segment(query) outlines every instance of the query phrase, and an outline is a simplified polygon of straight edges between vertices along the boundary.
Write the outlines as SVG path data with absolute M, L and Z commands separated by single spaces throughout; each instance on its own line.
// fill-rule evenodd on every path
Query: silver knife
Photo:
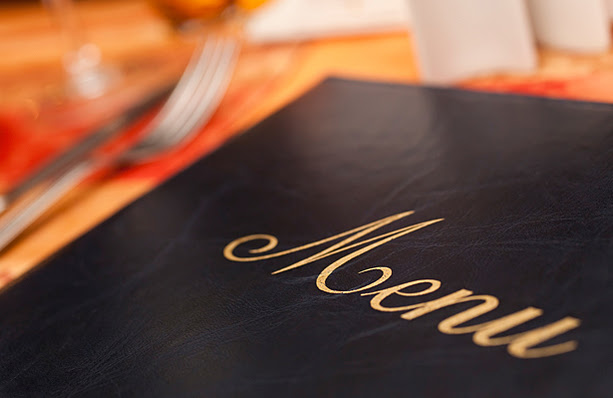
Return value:
M 71 166 L 77 164 L 88 157 L 96 150 L 120 135 L 126 128 L 141 118 L 156 105 L 169 95 L 177 82 L 164 86 L 164 87 L 147 96 L 147 98 L 123 112 L 109 123 L 89 134 L 70 149 L 45 164 L 9 191 L 0 195 L 0 214 L 8 208 L 22 196 L 40 184 L 65 170 Z

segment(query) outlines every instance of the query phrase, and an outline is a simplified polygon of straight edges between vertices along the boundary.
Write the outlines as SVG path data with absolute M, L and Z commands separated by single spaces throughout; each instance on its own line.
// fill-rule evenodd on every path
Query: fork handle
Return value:
M 0 252 L 54 204 L 65 194 L 102 166 L 104 162 L 89 160 L 85 160 L 67 169 L 62 173 L 57 175 L 40 189 L 42 190 L 39 195 L 21 198 L 15 207 L 0 217 Z

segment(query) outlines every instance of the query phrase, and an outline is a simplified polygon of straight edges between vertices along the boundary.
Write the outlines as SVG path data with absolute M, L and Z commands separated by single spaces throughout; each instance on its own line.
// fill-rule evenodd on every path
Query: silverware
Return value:
M 0 196 L 0 214 L 9 207 L 21 197 L 45 181 L 57 175 L 67 168 L 89 155 L 96 149 L 102 146 L 118 136 L 128 126 L 143 116 L 157 104 L 169 95 L 175 85 L 174 83 L 157 91 L 140 103 L 124 112 L 112 121 L 102 127 L 87 135 L 88 136 L 68 150 L 41 167 L 9 191 Z
M 229 84 L 238 56 L 239 45 L 235 39 L 210 36 L 194 53 L 183 75 L 160 111 L 144 129 L 144 138 L 122 153 L 108 156 L 91 156 L 93 152 L 101 143 L 108 142 L 108 137 L 113 136 L 114 129 L 99 134 L 104 137 L 98 141 L 93 139 L 89 144 L 55 165 L 51 172 L 41 172 L 42 176 L 35 176 L 26 188 L 36 185 L 41 192 L 37 195 L 31 196 L 21 194 L 25 189 L 18 191 L 17 204 L 0 218 L 0 250 L 2 250 L 67 192 L 97 170 L 104 167 L 140 163 L 178 146 L 187 141 L 208 121 L 219 104 Z M 0 201 L 16 201 L 14 197 L 2 196 Z M 40 184 L 40 180 L 45 180 L 44 184 Z M 129 115 L 129 119 L 137 116 Z

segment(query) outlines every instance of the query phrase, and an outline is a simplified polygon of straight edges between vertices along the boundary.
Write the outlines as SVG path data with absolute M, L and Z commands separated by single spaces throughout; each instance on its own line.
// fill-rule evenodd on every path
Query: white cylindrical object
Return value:
M 447 83 L 479 74 L 500 71 L 527 71 L 536 67 L 536 56 L 529 18 L 524 0 L 407 0 L 412 16 L 412 29 L 417 49 L 420 72 L 423 81 L 430 83 Z
M 532 20 L 533 28 L 537 41 L 547 46 L 570 51 L 586 53 L 607 51 L 610 45 L 609 11 L 605 0 L 527 0 Z

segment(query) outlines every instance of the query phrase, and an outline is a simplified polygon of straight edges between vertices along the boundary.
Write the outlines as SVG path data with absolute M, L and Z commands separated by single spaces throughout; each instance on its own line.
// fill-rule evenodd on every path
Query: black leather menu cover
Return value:
M 106 221 L 0 294 L 0 397 L 98 396 L 103 397 L 294 397 L 613 397 L 613 283 L 613 107 L 608 105 L 331 79 Z

